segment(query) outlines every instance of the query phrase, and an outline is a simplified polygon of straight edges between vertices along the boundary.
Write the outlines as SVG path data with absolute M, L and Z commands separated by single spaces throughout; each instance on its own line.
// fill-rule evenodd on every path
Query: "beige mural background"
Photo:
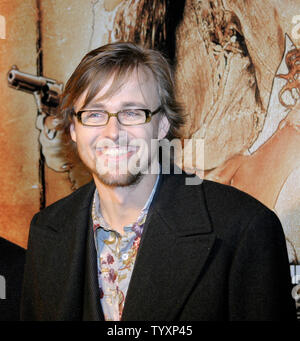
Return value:
M 33 95 L 7 87 L 7 72 L 14 64 L 22 71 L 35 75 L 41 74 L 64 84 L 83 56 L 90 50 L 108 42 L 119 40 L 131 40 L 166 51 L 174 64 L 178 98 L 183 102 L 188 122 L 182 130 L 182 138 L 205 139 L 205 178 L 232 185 L 253 195 L 277 213 L 283 224 L 289 250 L 290 262 L 299 264 L 300 257 L 300 211 L 299 108 L 289 110 L 278 103 L 278 93 L 286 82 L 275 77 L 279 73 L 287 74 L 288 70 L 284 58 L 289 49 L 300 48 L 300 4 L 295 0 L 282 1 L 278 0 L 253 1 L 221 0 L 152 1 L 148 0 L 41 0 L 16 0 L 8 1 L 0 0 L 0 13 L 6 20 L 6 39 L 0 39 L 0 104 L 1 117 L 0 140 L 0 236 L 26 248 L 30 220 L 35 212 L 68 194 L 89 180 L 89 176 L 80 163 L 75 163 L 70 169 L 60 152 L 61 148 L 59 132 L 53 140 L 47 138 L 45 132 L 55 129 L 55 123 L 51 118 L 44 121 L 44 126 L 37 122 L 37 106 Z
M 20 1 L 0 1 L 0 14 L 5 17 L 6 31 L 6 39 L 0 39 L 0 80 L 1 84 L 0 99 L 0 113 L 1 117 L 0 130 L 0 219 L 0 232 L 1 236 L 19 245 L 25 246 L 27 241 L 28 224 L 34 212 L 40 209 L 40 189 L 38 165 L 39 161 L 39 155 L 38 132 L 35 128 L 35 118 L 37 111 L 33 97 L 23 93 L 19 93 L 7 87 L 7 73 L 12 64 L 16 64 L 21 68 L 36 75 L 36 6 L 35 1 Z

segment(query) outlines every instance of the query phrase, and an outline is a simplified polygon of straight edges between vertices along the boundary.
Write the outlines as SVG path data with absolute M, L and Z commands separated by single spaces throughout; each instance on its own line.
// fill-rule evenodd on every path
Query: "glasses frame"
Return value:
M 159 106 L 156 110 L 152 111 L 148 109 L 141 109 L 137 108 L 133 110 L 141 110 L 145 112 L 146 118 L 145 122 L 136 124 L 124 124 L 120 122 L 118 114 L 126 110 L 131 110 L 129 109 L 123 109 L 115 113 L 111 113 L 107 111 L 103 110 L 101 110 L 101 112 L 106 113 L 108 116 L 107 122 L 105 124 L 97 125 L 92 125 L 86 124 L 82 122 L 82 113 L 90 111 L 98 111 L 95 109 L 91 109 L 81 110 L 76 113 L 76 111 L 73 115 L 77 117 L 78 122 L 82 124 L 83 126 L 94 127 L 98 127 L 105 126 L 108 124 L 111 117 L 116 117 L 119 123 L 124 126 L 132 126 L 141 125 L 150 122 L 152 117 L 156 114 L 161 110 L 161 106 Z

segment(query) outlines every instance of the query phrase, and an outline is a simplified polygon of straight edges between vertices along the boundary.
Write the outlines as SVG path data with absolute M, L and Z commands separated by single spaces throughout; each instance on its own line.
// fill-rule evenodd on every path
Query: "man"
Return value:
M 177 136 L 183 121 L 179 106 L 176 101 L 170 68 L 160 53 L 128 43 L 116 43 L 100 47 L 85 56 L 66 85 L 62 100 L 61 120 L 66 133 L 76 145 L 80 157 L 92 174 L 94 181 L 35 215 L 32 221 L 28 246 L 21 312 L 22 320 L 149 320 L 275 320 L 295 318 L 295 307 L 292 299 L 288 263 L 284 236 L 279 221 L 273 213 L 253 198 L 231 187 L 207 181 L 193 185 L 186 185 L 187 174 L 161 174 L 158 159 L 157 141 L 166 137 L 170 139 Z

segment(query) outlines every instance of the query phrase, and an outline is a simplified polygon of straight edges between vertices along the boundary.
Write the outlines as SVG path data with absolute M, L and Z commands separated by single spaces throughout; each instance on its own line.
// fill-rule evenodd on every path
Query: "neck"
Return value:
M 124 233 L 123 227 L 135 222 L 148 199 L 154 187 L 158 174 L 147 174 L 142 176 L 142 178 L 137 184 L 122 187 L 110 186 L 103 183 L 96 177 L 93 177 L 99 194 L 100 202 L 101 212 L 105 220 L 110 226 L 114 230 L 122 234 Z

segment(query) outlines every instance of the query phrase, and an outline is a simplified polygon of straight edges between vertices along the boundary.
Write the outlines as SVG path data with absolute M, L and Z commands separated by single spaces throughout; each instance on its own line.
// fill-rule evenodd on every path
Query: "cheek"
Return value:
M 82 150 L 83 149 L 91 148 L 97 142 L 95 142 L 99 136 L 95 131 L 87 129 L 83 129 L 80 127 L 75 127 L 75 129 L 74 130 L 70 130 L 71 137 L 73 141 L 77 143 L 77 148 Z
M 151 142 L 152 139 L 156 139 L 157 137 L 157 132 L 152 126 L 146 129 L 145 128 L 135 132 L 130 136 L 134 137 L 136 139 L 140 139 L 144 141 L 146 144 L 150 146 Z

